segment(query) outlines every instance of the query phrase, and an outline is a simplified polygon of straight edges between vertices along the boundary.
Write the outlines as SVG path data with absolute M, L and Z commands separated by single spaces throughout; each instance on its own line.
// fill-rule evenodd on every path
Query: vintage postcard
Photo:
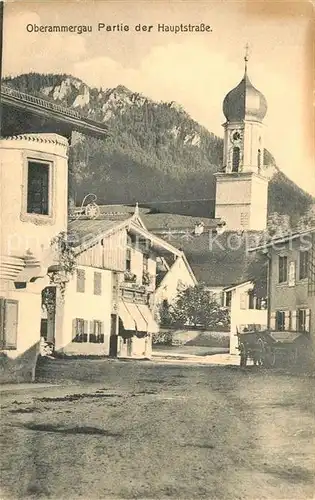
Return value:
M 55 1 L 1 1 L 0 285 L 1 499 L 104 499 L 311 500 L 315 493 L 314 417 L 315 335 L 315 247 L 314 4 L 306 1 L 203 0 Z

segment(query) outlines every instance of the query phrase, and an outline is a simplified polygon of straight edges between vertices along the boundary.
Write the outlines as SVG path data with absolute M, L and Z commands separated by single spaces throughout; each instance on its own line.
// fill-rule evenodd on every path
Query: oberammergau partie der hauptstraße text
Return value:
M 73 33 L 80 34 L 96 32 L 101 33 L 126 33 L 130 32 L 143 33 L 172 33 L 176 34 L 185 33 L 210 33 L 213 31 L 211 25 L 205 23 L 193 24 L 166 24 L 162 23 L 150 24 L 137 24 L 131 25 L 122 23 L 112 24 L 107 24 L 103 22 L 100 22 L 95 25 L 49 25 L 27 24 L 26 27 L 26 31 L 30 33 Z

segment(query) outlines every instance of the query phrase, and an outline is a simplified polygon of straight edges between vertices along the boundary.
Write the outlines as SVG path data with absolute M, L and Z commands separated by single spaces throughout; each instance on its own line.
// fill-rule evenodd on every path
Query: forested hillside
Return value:
M 84 116 L 107 123 L 109 130 L 109 137 L 104 141 L 98 141 L 88 137 L 78 136 L 72 145 L 73 161 L 71 167 L 71 183 L 73 196 L 78 204 L 86 193 L 92 192 L 97 195 L 99 203 L 131 203 L 137 202 L 158 207 L 157 201 L 190 200 L 197 200 L 198 212 L 191 215 L 212 216 L 213 202 L 215 195 L 215 179 L 213 174 L 220 169 L 223 151 L 223 141 L 196 122 L 176 103 L 155 102 L 122 86 L 111 89 L 102 89 L 90 88 L 80 80 L 64 74 L 60 75 L 31 73 L 13 78 L 4 79 L 4 83 L 25 92 L 42 96 L 55 102 L 75 108 Z M 293 183 L 276 167 L 275 160 L 269 152 L 265 150 L 266 174 L 271 178 L 269 190 L 269 212 L 287 213 L 295 218 L 306 210 L 312 198 Z M 194 211 L 194 202 L 178 204 L 164 204 L 159 207 L 165 211 L 178 209 L 179 213 Z

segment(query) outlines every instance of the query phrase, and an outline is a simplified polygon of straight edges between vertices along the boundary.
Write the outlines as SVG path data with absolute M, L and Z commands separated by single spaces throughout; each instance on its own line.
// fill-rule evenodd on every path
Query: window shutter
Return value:
M 78 332 L 77 331 L 77 320 L 78 322 L 77 318 L 76 318 L 72 320 L 72 338 L 73 340 L 76 336 Z
M 289 331 L 290 327 L 290 311 L 285 311 L 285 321 L 284 323 L 285 331 Z
M 241 293 L 240 296 L 240 308 L 244 310 L 245 309 L 247 309 L 248 305 L 248 294 L 244 293 Z
M 296 265 L 295 261 L 291 261 L 289 265 L 289 274 L 288 285 L 291 287 L 295 285 L 296 266 Z
M 17 349 L 17 338 L 18 316 L 18 301 L 12 300 L 5 300 L 5 307 L 4 324 L 5 346 L 6 349 Z
M 89 322 L 89 342 L 95 342 L 95 333 L 94 322 L 95 321 L 91 320 Z
M 310 327 L 311 311 L 312 310 L 308 309 L 306 311 L 305 327 L 305 331 L 309 333 L 310 333 Z
M 102 274 L 99 272 L 94 272 L 94 294 L 97 295 L 101 295 L 102 293 Z
M 276 313 L 274 312 L 272 312 L 270 316 L 270 328 L 274 330 L 275 330 L 276 326 Z
M 88 326 L 89 328 L 88 322 L 89 321 L 85 320 L 83 322 L 83 342 L 88 342 Z
M 292 330 L 295 331 L 296 331 L 297 327 L 297 311 L 295 310 L 296 311 L 292 311 Z

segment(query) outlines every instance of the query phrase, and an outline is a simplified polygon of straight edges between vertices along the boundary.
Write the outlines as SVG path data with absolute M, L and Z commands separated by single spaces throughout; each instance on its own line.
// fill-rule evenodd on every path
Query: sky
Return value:
M 172 1 L 101 1 L 52 2 L 42 0 L 42 3 L 20 1 L 6 2 L 4 10 L 3 76 L 13 76 L 31 71 L 45 73 L 67 73 L 81 79 L 90 86 L 110 88 L 121 84 L 154 100 L 161 101 L 176 101 L 198 122 L 212 132 L 223 137 L 223 121 L 222 104 L 225 94 L 238 84 L 244 73 L 244 48 L 247 42 L 250 46 L 249 75 L 253 85 L 265 95 L 269 110 L 265 119 L 265 147 L 273 154 L 280 169 L 301 187 L 315 196 L 314 125 L 314 55 L 313 51 L 314 27 L 314 12 L 310 3 L 303 0 L 295 2 L 265 0 L 261 2 L 246 0 Z M 27 31 L 27 25 L 92 25 L 92 33 L 39 33 Z M 169 33 L 157 31 L 157 24 L 176 25 L 202 23 L 211 26 L 212 31 L 200 33 Z M 109 25 L 129 25 L 129 31 L 98 31 L 98 23 Z M 151 31 L 135 31 L 136 25 L 153 25 Z

